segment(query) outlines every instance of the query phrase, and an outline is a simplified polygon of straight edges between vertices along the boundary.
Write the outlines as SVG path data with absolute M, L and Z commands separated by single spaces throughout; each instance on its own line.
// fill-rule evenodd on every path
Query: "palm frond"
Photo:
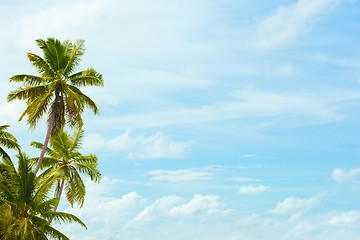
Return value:
M 43 148 L 43 144 L 39 142 L 34 141 L 30 143 L 30 146 L 34 147 L 41 150 Z M 46 150 L 46 154 L 51 157 L 55 157 L 56 156 L 56 152 L 54 152 L 51 148 L 47 147 Z
M 84 132 L 85 132 L 81 127 L 72 135 L 71 140 L 72 143 L 69 149 L 70 152 L 76 151 L 77 149 L 81 148 L 82 144 L 82 140 L 84 136 Z
M 38 98 L 42 95 L 48 92 L 48 86 L 44 85 L 32 86 L 27 86 L 27 85 L 23 87 L 20 87 L 16 90 L 10 92 L 7 98 L 8 103 L 9 102 L 15 100 L 23 100 L 30 101 L 30 102 Z
M 66 76 L 69 76 L 79 64 L 81 59 L 81 56 L 83 56 L 85 51 L 84 40 L 77 40 L 73 46 L 72 44 L 72 50 L 69 54 L 69 59 L 67 64 L 65 68 L 64 69 L 64 73 L 62 73 Z
M 46 79 L 42 77 L 31 75 L 26 74 L 22 74 L 20 75 L 15 75 L 10 78 L 10 82 L 12 81 L 17 82 L 21 82 L 25 84 L 26 85 L 33 86 L 37 86 L 45 83 L 46 81 Z
M 47 219 L 54 219 L 55 221 L 56 222 L 61 224 L 62 223 L 78 223 L 82 226 L 87 229 L 86 225 L 77 217 L 75 215 L 63 212 L 62 212 L 47 211 L 42 213 L 42 216 Z
M 31 53 L 27 53 L 27 56 L 29 60 L 36 69 L 37 69 L 38 73 L 44 76 L 51 78 L 55 77 L 55 74 L 48 62 L 41 57 L 35 54 Z
M 100 171 L 96 168 L 97 164 L 82 163 L 78 162 L 73 162 L 74 167 L 81 173 L 86 175 L 90 177 L 91 180 L 96 182 L 99 183 L 101 179 L 101 175 Z
M 77 94 L 83 104 L 90 109 L 93 110 L 94 114 L 97 115 L 99 114 L 99 111 L 94 101 L 92 100 L 87 96 L 81 92 L 78 88 L 73 86 L 69 86 L 69 89 L 70 87 L 72 93 Z

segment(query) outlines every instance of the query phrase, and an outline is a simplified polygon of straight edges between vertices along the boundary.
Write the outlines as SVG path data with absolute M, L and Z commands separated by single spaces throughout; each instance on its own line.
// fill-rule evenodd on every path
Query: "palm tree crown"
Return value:
M 16 239 L 33 240 L 54 239 L 69 240 L 66 236 L 51 226 L 48 220 L 53 219 L 59 222 L 76 222 L 86 227 L 84 223 L 74 215 L 62 212 L 55 212 L 51 209 L 59 202 L 59 198 L 53 198 L 49 199 L 48 195 L 53 186 L 54 180 L 56 180 L 56 176 L 47 177 L 43 174 L 36 176 L 32 169 L 30 160 L 25 154 L 20 152 L 18 156 L 18 166 L 17 170 L 10 159 L 5 159 L 0 165 L 0 239 L 9 240 Z
M 4 125 L 0 126 L 0 157 L 5 158 L 10 158 L 9 156 L 1 146 L 3 146 L 9 149 L 15 149 L 19 150 L 20 148 L 18 144 L 17 139 L 11 134 L 9 132 L 5 131 L 8 127 L 11 127 L 8 125 Z
M 56 196 L 60 198 L 65 182 L 65 192 L 67 200 L 72 205 L 76 203 L 82 206 L 85 198 L 85 185 L 80 175 L 83 174 L 90 177 L 91 181 L 100 182 L 101 178 L 100 172 L 97 168 L 98 162 L 97 156 L 93 154 L 83 155 L 78 151 L 82 145 L 82 139 L 84 135 L 84 130 L 78 129 L 72 136 L 66 132 L 64 132 L 59 135 L 50 138 L 50 148 L 45 149 L 48 157 L 44 157 L 41 169 L 46 169 L 45 171 L 49 173 L 49 175 L 56 175 L 62 180 L 59 180 L 56 189 Z M 41 149 L 43 144 L 36 142 L 32 142 L 31 146 Z M 36 157 L 33 161 L 34 162 L 38 161 Z
M 54 123 L 51 130 L 53 135 L 60 133 L 66 123 L 69 123 L 71 127 L 80 126 L 83 124 L 81 114 L 87 106 L 93 110 L 94 114 L 98 114 L 98 109 L 95 103 L 78 88 L 88 86 L 103 86 L 103 80 L 102 75 L 91 68 L 75 73 L 74 72 L 75 67 L 78 66 L 85 49 L 83 40 L 77 40 L 74 44 L 69 41 L 62 42 L 53 38 L 49 38 L 46 40 L 39 39 L 35 41 L 45 56 L 43 58 L 33 53 L 27 53 L 28 58 L 32 64 L 37 70 L 40 76 L 24 74 L 14 75 L 9 81 L 20 82 L 25 85 L 19 88 L 8 95 L 8 101 L 12 101 L 16 99 L 26 101 L 27 107 L 19 120 L 21 120 L 24 116 L 28 116 L 27 122 L 31 128 L 35 128 L 40 118 L 47 112 L 49 116 L 49 120 L 54 115 Z
M 8 101 L 19 100 L 25 100 L 27 105 L 26 109 L 21 116 L 19 122 L 25 116 L 27 116 L 27 122 L 31 128 L 35 128 L 40 119 L 44 114 L 48 114 L 48 129 L 43 148 L 39 158 L 39 161 L 35 169 L 35 174 L 38 171 L 49 140 L 50 136 L 55 136 L 63 131 L 65 124 L 69 124 L 70 127 L 80 127 L 84 124 L 81 115 L 86 108 L 93 110 L 94 114 L 98 114 L 99 110 L 94 102 L 79 89 L 79 87 L 92 86 L 103 86 L 104 82 L 101 74 L 97 72 L 91 67 L 83 71 L 74 73 L 75 68 L 78 66 L 85 49 L 83 40 L 77 40 L 74 44 L 69 41 L 61 42 L 59 39 L 49 38 L 46 40 L 39 39 L 35 42 L 43 52 L 43 58 L 33 53 L 27 53 L 28 58 L 34 67 L 38 70 L 39 76 L 25 74 L 15 75 L 9 79 L 10 81 L 23 83 L 23 86 L 12 92 L 8 95 Z

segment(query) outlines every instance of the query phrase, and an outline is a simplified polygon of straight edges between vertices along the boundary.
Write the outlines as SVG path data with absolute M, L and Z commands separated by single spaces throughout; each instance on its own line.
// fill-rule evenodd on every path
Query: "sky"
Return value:
M 46 133 L 46 118 L 31 132 L 25 121 L 17 122 L 25 106 L 24 102 L 6 102 L 7 94 L 19 86 L 8 81 L 11 76 L 22 73 L 35 74 L 35 70 L 26 58 L 27 51 L 42 55 L 35 43 L 35 39 L 53 37 L 63 40 L 85 39 L 86 52 L 78 70 L 93 67 L 104 75 L 105 88 L 89 87 L 82 90 L 96 102 L 100 110 L 100 117 L 86 111 L 83 116 L 85 135 L 82 153 L 95 153 L 99 158 L 99 165 L 103 178 L 99 185 L 85 178 L 87 193 L 84 206 L 71 208 L 63 198 L 59 209 L 75 214 L 87 224 L 88 231 L 75 224 L 60 225 L 59 229 L 72 239 L 183 240 L 245 240 L 312 239 L 317 240 L 360 239 L 360 47 L 360 2 L 356 0 L 166 0 L 90 0 L 40 1 L 0 0 L 0 125 L 10 124 L 9 132 L 16 136 L 24 149 L 32 157 L 40 153 L 28 145 L 33 141 L 43 141 Z

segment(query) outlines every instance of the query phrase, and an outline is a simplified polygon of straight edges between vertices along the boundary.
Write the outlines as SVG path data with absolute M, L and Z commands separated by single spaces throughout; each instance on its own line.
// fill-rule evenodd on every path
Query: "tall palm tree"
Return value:
M 104 82 L 101 74 L 97 72 L 91 67 L 83 71 L 74 73 L 75 68 L 77 67 L 85 51 L 84 44 L 84 40 L 78 40 L 73 43 L 67 41 L 61 42 L 59 39 L 49 38 L 47 40 L 37 39 L 36 43 L 43 52 L 44 58 L 32 53 L 27 53 L 27 57 L 38 72 L 39 76 L 25 74 L 15 75 L 10 78 L 10 82 L 20 82 L 24 85 L 8 95 L 8 101 L 19 100 L 25 100 L 27 105 L 26 109 L 19 119 L 20 122 L 27 115 L 27 122 L 31 128 L 35 128 L 40 119 L 43 115 L 47 115 L 48 119 L 48 128 L 43 147 L 37 164 L 35 170 L 35 175 L 40 167 L 50 136 L 54 136 L 62 132 L 66 123 L 71 127 L 80 127 L 84 124 L 81 115 L 86 108 L 89 108 L 96 114 L 100 113 L 95 103 L 79 89 L 79 87 L 92 86 L 103 86 Z
M 13 135 L 6 131 L 6 129 L 10 127 L 9 125 L 4 125 L 0 126 L 0 157 L 5 158 L 9 158 L 10 160 L 10 157 L 5 151 L 2 147 L 3 146 L 9 149 L 15 149 L 19 150 L 20 148 L 17 140 Z
M 15 239 L 34 240 L 54 239 L 65 240 L 69 240 L 65 235 L 51 226 L 49 220 L 53 218 L 60 223 L 67 222 L 76 222 L 86 228 L 85 224 L 78 218 L 74 215 L 62 212 L 55 212 L 51 209 L 58 203 L 59 198 L 47 198 L 52 187 L 56 176 L 46 177 L 43 174 L 36 176 L 32 169 L 30 160 L 25 154 L 20 152 L 18 156 L 18 167 L 16 168 L 10 159 L 4 159 L 0 166 L 0 239 L 9 240 Z
M 65 191 L 66 197 L 71 206 L 75 203 L 79 204 L 82 208 L 85 198 L 85 185 L 80 174 L 84 174 L 90 177 L 91 181 L 100 182 L 101 178 L 100 172 L 97 168 L 98 162 L 97 156 L 93 154 L 83 155 L 78 151 L 82 146 L 82 140 L 85 132 L 79 128 L 72 136 L 66 132 L 64 132 L 54 137 L 50 137 L 50 148 L 45 149 L 48 157 L 44 157 L 41 169 L 47 169 L 45 170 L 50 175 L 55 175 L 59 177 L 58 184 L 57 183 L 55 194 L 60 199 L 65 186 Z M 41 149 L 43 148 L 43 144 L 36 142 L 32 142 L 31 146 Z M 37 163 L 37 157 L 32 161 Z M 57 208 L 57 204 L 54 210 L 55 212 Z

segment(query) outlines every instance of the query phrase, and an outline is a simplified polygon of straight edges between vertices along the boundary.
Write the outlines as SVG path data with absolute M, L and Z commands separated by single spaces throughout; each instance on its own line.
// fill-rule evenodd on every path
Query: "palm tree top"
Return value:
M 65 131 L 58 135 L 50 138 L 50 147 L 47 147 L 46 152 L 47 157 L 44 157 L 40 169 L 47 169 L 43 172 L 47 172 L 50 174 L 54 174 L 61 176 L 61 180 L 56 188 L 56 193 L 60 198 L 63 186 L 60 182 L 65 182 L 65 190 L 66 198 L 72 207 L 75 202 L 81 207 L 83 206 L 86 192 L 85 185 L 81 177 L 83 175 L 90 177 L 91 181 L 100 182 L 101 178 L 101 174 L 97 167 L 98 167 L 98 157 L 94 154 L 82 155 L 79 151 L 82 145 L 82 140 L 84 136 L 84 130 L 79 129 L 72 134 L 67 133 Z M 39 142 L 33 142 L 29 145 L 42 150 L 43 144 Z M 38 161 L 38 157 L 31 160 L 35 163 Z
M 43 57 L 33 53 L 27 53 L 27 57 L 31 63 L 36 69 L 39 75 L 19 74 L 11 77 L 9 82 L 20 82 L 24 85 L 8 95 L 8 101 L 19 100 L 25 100 L 27 107 L 19 120 L 26 116 L 28 117 L 27 122 L 31 128 L 35 128 L 38 122 L 43 115 L 48 114 L 48 122 L 53 117 L 51 129 L 52 136 L 61 132 L 67 122 L 71 127 L 82 126 L 83 122 L 80 114 L 87 108 L 91 109 L 96 114 L 100 113 L 95 103 L 79 89 L 79 87 L 94 86 L 104 87 L 103 75 L 99 73 L 93 68 L 88 68 L 82 71 L 74 72 L 85 52 L 84 40 L 78 40 L 73 43 L 68 40 L 62 42 L 54 38 L 49 38 L 45 40 L 39 38 L 35 41 L 38 46 L 43 51 Z
M 18 167 L 16 168 L 10 159 L 5 159 L 0 164 L 0 239 L 25 239 L 29 240 L 42 239 L 58 239 L 69 240 L 66 236 L 51 226 L 49 222 L 52 218 L 59 223 L 68 222 L 76 222 L 86 228 L 85 224 L 78 218 L 74 215 L 62 212 L 55 212 L 51 209 L 59 202 L 59 198 L 49 198 L 48 195 L 53 186 L 56 176 L 49 177 L 42 174 L 37 177 L 34 173 L 28 156 L 24 153 L 20 152 L 17 156 L 18 160 Z

